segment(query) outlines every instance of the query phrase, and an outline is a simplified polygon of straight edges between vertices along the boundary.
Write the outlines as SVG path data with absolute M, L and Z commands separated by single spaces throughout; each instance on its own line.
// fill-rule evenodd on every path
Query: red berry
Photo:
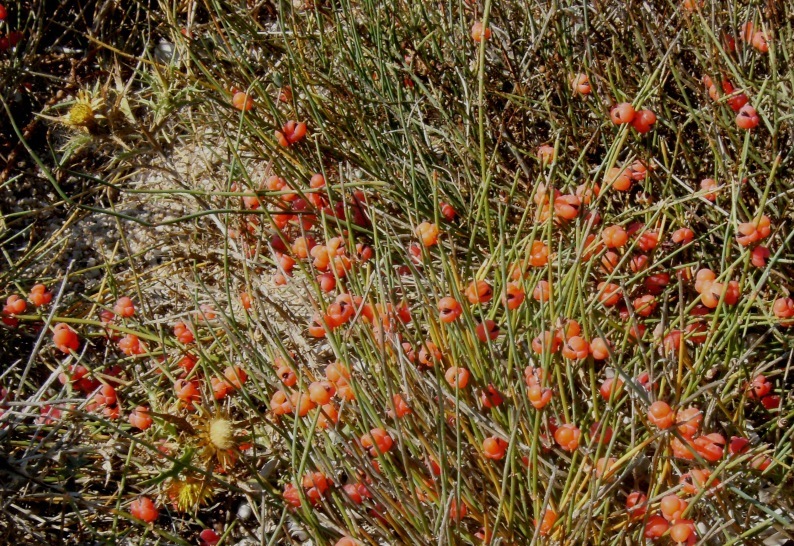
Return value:
M 152 500 L 147 497 L 143 496 L 135 500 L 130 505 L 130 512 L 132 516 L 145 522 L 150 523 L 156 520 L 158 516 L 158 510 L 155 506 Z

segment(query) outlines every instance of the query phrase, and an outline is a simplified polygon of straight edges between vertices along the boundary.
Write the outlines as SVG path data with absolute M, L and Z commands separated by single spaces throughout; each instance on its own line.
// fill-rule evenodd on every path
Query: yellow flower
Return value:
M 174 507 L 178 510 L 184 512 L 197 509 L 201 505 L 206 503 L 214 494 L 212 487 L 207 479 L 193 476 L 186 476 L 172 479 L 167 487 L 166 492 Z
M 200 456 L 207 464 L 216 463 L 224 471 L 233 466 L 237 459 L 237 444 L 234 424 L 227 415 L 220 413 L 208 416 L 199 433 Z

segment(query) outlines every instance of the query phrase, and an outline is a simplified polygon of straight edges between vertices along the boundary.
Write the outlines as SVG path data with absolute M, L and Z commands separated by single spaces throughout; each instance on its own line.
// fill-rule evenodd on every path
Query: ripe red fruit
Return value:
M 622 227 L 617 225 L 613 225 L 604 228 L 601 235 L 603 241 L 607 248 L 618 248 L 624 246 L 628 241 L 628 235 Z
M 679 544 L 690 541 L 694 536 L 694 524 L 691 520 L 678 519 L 670 529 L 670 538 Z
M 750 130 L 758 126 L 760 119 L 755 108 L 748 104 L 746 104 L 740 109 L 736 119 L 736 123 L 739 128 L 747 130 Z
M 131 412 L 128 419 L 130 424 L 134 427 L 143 431 L 147 429 L 152 425 L 153 421 L 149 413 L 149 408 L 144 406 L 139 406 Z
M 600 337 L 598 337 L 593 339 L 590 343 L 590 352 L 595 360 L 604 360 L 608 358 L 610 353 L 610 345 L 608 341 Z
M 771 253 L 767 247 L 762 245 L 757 245 L 751 252 L 751 261 L 752 265 L 758 268 L 764 268 L 766 265 L 766 260 L 770 257 Z
M 581 434 L 580 430 L 574 424 L 563 424 L 554 433 L 555 440 L 565 451 L 574 451 L 578 447 Z
M 440 315 L 440 319 L 442 322 L 449 323 L 454 321 L 462 315 L 462 307 L 458 301 L 451 297 L 445 297 L 438 301 L 438 308 Z
M 467 369 L 461 367 L 451 366 L 445 373 L 445 378 L 447 382 L 452 388 L 465 389 L 468 384 L 470 374 Z
M 394 442 L 388 432 L 381 428 L 374 428 L 368 433 L 362 436 L 360 440 L 363 447 L 368 450 L 372 457 L 376 457 L 380 454 L 388 452 L 393 446 Z
M 484 280 L 479 280 L 477 281 L 472 281 L 465 290 L 465 294 L 468 300 L 471 304 L 486 303 L 492 299 L 493 291 L 489 283 Z
M 30 301 L 34 306 L 39 307 L 47 304 L 51 302 L 53 295 L 51 292 L 47 291 L 46 286 L 42 284 L 37 284 L 32 287 L 28 297 Z
M 471 28 L 471 36 L 474 41 L 480 43 L 483 39 L 487 41 L 491 38 L 492 32 L 489 27 L 484 27 L 481 21 L 476 21 Z
M 553 394 L 551 389 L 541 387 L 540 385 L 533 385 L 528 388 L 527 395 L 530 402 L 534 408 L 539 410 L 544 408 L 551 400 Z
M 711 433 L 695 438 L 693 442 L 695 449 L 700 456 L 710 462 L 718 462 L 723 456 L 726 443 L 725 438 L 721 435 L 717 433 Z
M 281 131 L 276 131 L 275 134 L 277 140 L 282 147 L 287 147 L 300 141 L 307 135 L 307 125 L 303 122 L 297 122 L 293 120 L 290 120 L 283 126 Z
M 670 427 L 675 420 L 675 414 L 668 404 L 663 401 L 656 401 L 648 408 L 648 418 L 651 423 L 661 429 L 666 429 Z
M 694 233 L 691 229 L 687 228 L 681 228 L 672 233 L 671 237 L 672 241 L 678 244 L 685 245 L 691 242 L 694 238 Z
M 622 390 L 624 383 L 620 378 L 606 378 L 599 388 L 599 393 L 605 401 L 609 401 L 613 395 L 617 398 Z
M 310 384 L 308 390 L 311 401 L 321 406 L 328 404 L 337 391 L 336 386 L 332 383 L 328 381 L 318 381 Z
M 488 340 L 494 340 L 498 337 L 500 332 L 497 324 L 493 320 L 487 319 L 483 322 L 478 324 L 475 330 L 476 335 L 479 341 L 486 344 Z
M 254 101 L 252 97 L 244 92 L 238 91 L 233 94 L 232 100 L 232 104 L 235 109 L 242 111 L 249 111 L 253 109 L 254 105 Z
M 133 302 L 129 297 L 124 296 L 119 298 L 114 306 L 113 311 L 116 315 L 125 318 L 129 318 L 133 316 L 135 312 L 135 308 Z
M 660 509 L 663 517 L 669 521 L 673 521 L 679 519 L 688 506 L 688 502 L 675 495 L 668 495 L 663 497 L 660 504 Z
M 610 117 L 613 123 L 617 125 L 631 123 L 635 118 L 636 113 L 635 110 L 631 104 L 624 102 L 625 103 L 620 103 L 613 107 L 610 112 Z
M 7 10 L 4 5 L 0 5 L 0 21 L 5 21 L 7 17 Z
M 639 491 L 633 491 L 628 496 L 626 502 L 626 507 L 629 514 L 632 519 L 639 519 L 643 517 L 647 510 L 647 496 L 643 493 Z
M 492 436 L 485 439 L 482 444 L 483 456 L 489 459 L 496 460 L 500 460 L 504 458 L 508 446 L 508 442 L 496 436 Z
M 141 496 L 130 504 L 130 512 L 132 516 L 147 523 L 150 523 L 156 520 L 159 512 L 152 500 L 145 496 Z
M 659 515 L 654 515 L 649 517 L 644 528 L 644 536 L 647 538 L 653 539 L 662 537 L 669 529 L 669 524 L 666 519 Z
M 210 529 L 204 529 L 199 536 L 200 542 L 200 546 L 216 546 L 220 540 L 221 537 L 214 530 Z
M 247 379 L 247 374 L 244 369 L 239 366 L 236 365 L 232 366 L 227 366 L 224 370 L 224 378 L 231 388 L 240 389 Z
M 439 235 L 439 230 L 435 223 L 423 222 L 416 227 L 415 233 L 425 247 L 429 247 L 437 244 Z
M 480 392 L 480 399 L 483 407 L 488 409 L 499 406 L 503 403 L 503 396 L 493 384 L 490 384 Z
M 654 124 L 656 123 L 657 119 L 656 115 L 651 110 L 643 109 L 636 112 L 631 124 L 634 129 L 643 134 L 649 132 Z
M 3 313 L 14 316 L 12 315 L 22 314 L 25 312 L 27 305 L 26 301 L 19 295 L 12 295 L 7 298 L 6 303 L 3 309 Z
M 198 386 L 195 382 L 184 379 L 177 379 L 174 384 L 175 393 L 178 399 L 186 403 L 189 408 L 192 407 L 194 401 L 200 400 L 201 395 Z
M 586 74 L 580 73 L 574 76 L 571 81 L 571 86 L 574 93 L 578 93 L 583 95 L 587 95 L 591 93 L 591 86 L 589 80 L 589 78 Z
M 573 336 L 566 340 L 562 347 L 562 353 L 564 357 L 573 360 L 583 360 L 590 354 L 590 346 L 586 340 L 579 336 Z
M 549 534 L 554 525 L 557 520 L 558 516 L 556 512 L 550 508 L 547 508 L 540 522 L 535 521 L 536 527 L 539 527 L 539 533 L 544 536 Z
M 76 351 L 80 345 L 78 337 L 75 331 L 70 328 L 66 323 L 59 323 L 54 328 L 53 337 L 53 341 L 56 347 L 62 352 L 67 354 L 71 351 Z
M 509 310 L 514 310 L 518 308 L 525 299 L 525 293 L 523 287 L 518 282 L 508 282 L 505 289 L 505 294 L 502 301 Z
M 702 411 L 695 407 L 691 407 L 678 411 L 676 415 L 676 423 L 678 432 L 686 438 L 692 438 L 699 430 L 703 417 Z
M 180 343 L 187 344 L 192 343 L 195 339 L 193 334 L 185 323 L 180 321 L 175 324 L 173 328 L 174 333 Z

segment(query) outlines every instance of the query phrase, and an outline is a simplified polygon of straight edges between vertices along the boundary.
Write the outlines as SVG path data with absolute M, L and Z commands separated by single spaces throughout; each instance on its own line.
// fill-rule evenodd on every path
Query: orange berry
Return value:
M 494 340 L 498 337 L 500 332 L 497 324 L 492 319 L 486 319 L 484 322 L 480 323 L 476 326 L 475 333 L 478 339 L 482 343 L 487 343 L 488 340 Z
M 311 401 L 318 405 L 323 406 L 329 403 L 336 392 L 336 386 L 332 383 L 328 381 L 318 381 L 310 384 L 308 390 Z
M 549 300 L 551 296 L 551 286 L 548 281 L 544 280 L 539 280 L 533 291 L 533 298 L 537 301 L 541 302 L 545 302 Z
M 595 360 L 604 360 L 608 358 L 610 354 L 610 344 L 604 338 L 598 337 L 593 339 L 590 343 L 590 352 Z
M 762 31 L 758 31 L 753 34 L 751 42 L 752 46 L 757 50 L 762 53 L 767 53 L 769 49 L 768 41 L 769 41 L 766 33 Z
M 533 385 L 528 387 L 527 395 L 530 402 L 534 408 L 539 410 L 544 408 L 552 399 L 552 393 L 551 389 L 543 388 L 538 385 Z
M 584 360 L 590 354 L 590 346 L 586 340 L 579 336 L 572 336 L 564 342 L 562 349 L 562 353 L 564 357 L 573 360 Z
M 591 93 L 591 87 L 588 76 L 583 73 L 578 73 L 572 78 L 571 82 L 571 86 L 574 93 L 578 93 L 583 95 L 587 95 Z
M 537 267 L 542 267 L 548 264 L 549 250 L 547 245 L 541 241 L 534 241 L 531 246 L 529 259 L 528 261 L 530 266 Z
M 239 366 L 236 365 L 232 366 L 227 366 L 224 370 L 224 378 L 231 387 L 235 389 L 240 389 L 247 379 L 247 373 Z
M 736 117 L 736 123 L 739 128 L 746 130 L 750 130 L 758 126 L 760 122 L 760 119 L 755 108 L 748 104 L 745 104 L 739 111 Z
M 465 389 L 468 384 L 470 374 L 467 369 L 460 367 L 452 366 L 445 373 L 445 378 L 447 382 L 452 388 Z
M 128 318 L 133 316 L 135 312 L 135 308 L 132 301 L 129 297 L 123 296 L 118 299 L 113 309 L 113 311 L 116 315 L 124 318 Z
M 480 43 L 483 39 L 487 41 L 490 39 L 492 35 L 491 29 L 487 27 L 484 27 L 481 21 L 476 21 L 471 28 L 471 36 L 474 41 Z
M 680 228 L 673 233 L 671 237 L 672 241 L 678 244 L 686 245 L 691 242 L 694 238 L 694 233 L 691 229 L 687 228 Z
M 644 109 L 637 111 L 631 123 L 633 128 L 638 132 L 642 134 L 649 132 L 654 124 L 656 123 L 657 119 L 656 115 L 651 110 Z
M 634 310 L 636 314 L 642 317 L 646 317 L 650 316 L 653 312 L 656 306 L 656 298 L 651 295 L 646 295 L 635 299 L 632 303 Z
M 717 433 L 712 433 L 698 437 L 693 440 L 694 447 L 698 454 L 706 460 L 710 462 L 718 462 L 723 456 L 726 443 L 725 438 L 721 435 Z
M 59 323 L 54 327 L 53 336 L 53 341 L 56 347 L 62 352 L 67 354 L 78 349 L 80 345 L 80 343 L 76 332 L 64 323 Z
M 253 98 L 249 95 L 241 91 L 239 91 L 233 94 L 232 100 L 232 104 L 235 109 L 242 111 L 248 111 L 252 110 L 254 106 L 254 102 Z
M 376 457 L 380 454 L 388 452 L 393 446 L 394 442 L 388 432 L 381 428 L 374 428 L 369 433 L 362 436 L 360 441 L 363 447 L 368 450 L 372 457 Z
M 581 432 L 574 424 L 563 424 L 554 433 L 555 441 L 559 444 L 561 448 L 567 451 L 573 451 L 578 448 Z
M 28 297 L 30 301 L 34 306 L 39 307 L 43 306 L 51 302 L 53 296 L 52 292 L 47 291 L 46 285 L 41 284 L 37 284 L 32 287 Z
M 478 281 L 472 281 L 465 290 L 465 294 L 468 300 L 471 304 L 486 303 L 492 299 L 493 291 L 490 284 L 484 280 L 480 280 Z
M 516 282 L 508 282 L 505 288 L 505 293 L 503 297 L 503 302 L 509 310 L 514 310 L 518 308 L 525 299 L 525 294 L 523 286 Z
M 180 343 L 187 344 L 192 343 L 195 339 L 193 334 L 185 323 L 180 321 L 175 324 L 173 328 L 174 334 L 177 338 Z
M 682 513 L 687 509 L 688 503 L 684 500 L 673 494 L 662 497 L 660 505 L 660 510 L 664 518 L 669 521 L 673 521 L 681 518 Z
M 699 430 L 703 417 L 702 413 L 696 406 L 677 411 L 676 418 L 677 429 L 680 434 L 686 438 L 692 438 Z
M 555 150 L 553 146 L 543 145 L 538 148 L 537 154 L 538 158 L 543 165 L 549 165 L 554 161 L 555 157 Z
M 147 497 L 142 496 L 132 501 L 130 505 L 130 512 L 133 517 L 148 523 L 155 521 L 158 517 L 159 513 L 153 501 Z
M 412 413 L 412 409 L 408 405 L 401 394 L 395 394 L 392 398 L 393 403 L 394 407 L 394 411 L 389 410 L 393 417 L 400 418 Z
M 490 384 L 480 392 L 480 399 L 483 407 L 489 409 L 493 407 L 497 407 L 503 403 L 503 399 L 501 394 L 496 388 L 493 384 Z
M 303 417 L 307 415 L 310 411 L 316 407 L 316 404 L 314 403 L 306 392 L 298 391 L 294 391 L 290 397 L 291 406 L 296 410 L 298 416 Z
M 751 252 L 751 262 L 755 267 L 760 268 L 764 268 L 766 265 L 766 261 L 771 255 L 770 250 L 766 247 L 762 245 L 757 245 Z
M 615 225 L 605 227 L 600 236 L 607 248 L 618 248 L 624 246 L 628 241 L 628 236 L 625 230 L 621 226 Z
M 599 388 L 599 393 L 605 401 L 609 401 L 614 393 L 616 400 L 622 390 L 624 383 L 621 379 L 617 378 L 606 378 Z
M 614 283 L 600 282 L 597 286 L 599 300 L 604 306 L 609 307 L 617 305 L 621 300 L 622 293 L 620 287 Z
M 667 520 L 661 516 L 657 515 L 654 515 L 649 517 L 645 525 L 644 532 L 644 537 L 653 539 L 662 537 L 668 530 L 670 526 Z
M 635 110 L 631 104 L 624 102 L 625 103 L 620 103 L 613 107 L 610 112 L 610 117 L 613 123 L 617 125 L 632 123 L 636 114 Z
M 144 406 L 137 406 L 130 414 L 128 418 L 130 424 L 134 427 L 142 431 L 147 429 L 152 426 L 153 421 L 149 413 L 149 408 Z
M 604 184 L 608 187 L 610 186 L 616 190 L 624 192 L 630 190 L 632 185 L 632 179 L 628 170 L 624 168 L 613 167 L 607 171 L 604 177 Z
M 690 541 L 694 536 L 694 525 L 692 521 L 680 519 L 674 523 L 670 529 L 670 538 L 679 544 Z
M 429 247 L 437 244 L 439 235 L 439 230 L 435 223 L 423 222 L 416 227 L 415 233 L 425 247 Z
M 714 179 L 708 178 L 701 180 L 700 184 L 701 190 L 704 192 L 703 197 L 708 200 L 713 202 L 717 199 L 717 195 L 719 191 L 719 187 L 717 182 Z
M 641 519 L 647 511 L 647 496 L 643 493 L 639 491 L 633 491 L 628 496 L 626 502 L 626 507 L 629 514 L 632 519 Z
M 557 520 L 558 516 L 556 512 L 550 508 L 546 508 L 546 509 L 540 522 L 541 523 L 535 522 L 536 527 L 539 527 L 539 534 L 544 536 L 549 534 L 554 525 Z
M 283 126 L 281 131 L 276 131 L 275 134 L 277 140 L 282 147 L 287 147 L 300 141 L 307 135 L 307 125 L 303 122 L 297 122 L 293 120 L 290 120 Z
M 288 395 L 283 391 L 279 390 L 274 393 L 270 401 L 270 409 L 276 416 L 292 413 L 293 407 Z
M 666 429 L 670 427 L 675 420 L 675 414 L 668 404 L 663 401 L 656 401 L 648 408 L 648 418 L 651 423 L 661 429 Z
M 496 460 L 500 460 L 504 458 L 508 446 L 508 442 L 496 436 L 492 436 L 485 439 L 482 444 L 483 456 L 489 459 Z

